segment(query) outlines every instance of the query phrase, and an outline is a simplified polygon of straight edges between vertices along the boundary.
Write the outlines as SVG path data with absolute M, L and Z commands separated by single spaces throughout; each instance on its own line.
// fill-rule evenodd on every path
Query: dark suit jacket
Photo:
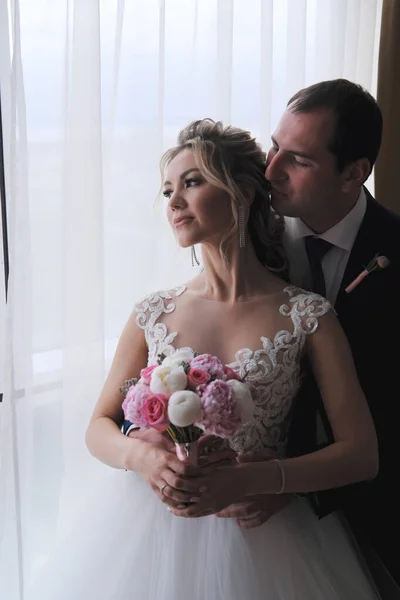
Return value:
M 397 478 L 400 471 L 398 460 L 400 454 L 400 216 L 380 205 L 367 193 L 367 209 L 349 259 L 335 306 L 338 318 L 350 342 L 359 379 L 366 396 L 374 421 L 378 436 L 380 457 L 380 469 L 378 477 L 372 482 L 319 493 L 310 496 L 315 511 L 321 518 L 334 510 L 341 509 L 362 548 L 368 546 L 380 559 L 399 584 L 399 596 L 393 596 L 400 598 L 400 507 Z M 289 433 L 289 453 L 296 456 L 315 450 L 316 412 L 320 413 L 330 437 L 331 433 L 319 392 L 312 374 L 308 372 L 303 386 L 295 403 L 293 418 Z M 357 277 L 363 268 L 377 253 L 385 256 L 392 262 L 388 268 L 370 273 L 349 295 L 345 291 L 346 286 Z

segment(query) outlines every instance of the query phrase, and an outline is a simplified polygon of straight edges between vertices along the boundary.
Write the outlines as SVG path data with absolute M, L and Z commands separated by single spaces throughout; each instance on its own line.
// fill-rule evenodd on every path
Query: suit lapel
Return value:
M 360 227 L 351 252 L 349 258 L 341 284 L 335 305 L 335 309 L 340 317 L 353 303 L 351 298 L 351 294 L 347 294 L 345 290 L 348 285 L 354 280 L 368 263 L 381 249 L 379 246 L 380 240 L 376 238 L 376 223 L 375 219 L 376 213 L 376 202 L 372 197 L 367 190 L 365 190 L 367 197 L 367 207 L 365 215 Z

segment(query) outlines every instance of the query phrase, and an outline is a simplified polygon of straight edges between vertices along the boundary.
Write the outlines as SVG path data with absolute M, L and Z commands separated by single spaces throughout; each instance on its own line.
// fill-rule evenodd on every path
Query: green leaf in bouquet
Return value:
M 161 365 L 163 361 L 166 357 L 167 355 L 162 352 L 163 353 L 160 353 L 157 357 L 157 362 L 160 366 Z
M 189 373 L 190 369 L 190 364 L 186 362 L 182 361 L 182 363 L 180 363 L 180 366 L 182 366 L 186 375 Z
M 203 433 L 202 429 L 192 425 L 185 427 L 178 427 L 170 423 L 167 432 L 170 436 L 174 443 L 182 444 L 183 443 L 188 443 L 196 441 L 200 438 Z
M 120 393 L 123 394 L 123 395 L 125 398 L 128 392 L 131 387 L 137 384 L 138 380 L 138 378 L 132 378 L 130 379 L 125 381 L 124 385 L 123 386 L 119 388 Z

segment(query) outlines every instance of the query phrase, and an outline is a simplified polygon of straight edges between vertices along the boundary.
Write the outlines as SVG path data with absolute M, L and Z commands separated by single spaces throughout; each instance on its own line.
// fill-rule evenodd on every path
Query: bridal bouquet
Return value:
M 241 425 L 252 418 L 254 411 L 254 404 L 251 391 L 248 385 L 241 380 L 235 372 L 212 355 L 194 353 L 190 348 L 182 348 L 167 356 L 161 353 L 156 364 L 147 367 L 141 371 L 140 378 L 128 380 L 120 390 L 125 397 L 122 406 L 125 418 L 141 429 L 153 428 L 161 432 L 167 432 L 175 443 L 178 457 L 184 460 L 192 456 L 195 463 L 197 456 L 193 456 L 197 441 L 203 434 L 210 434 L 225 438 L 233 436 Z

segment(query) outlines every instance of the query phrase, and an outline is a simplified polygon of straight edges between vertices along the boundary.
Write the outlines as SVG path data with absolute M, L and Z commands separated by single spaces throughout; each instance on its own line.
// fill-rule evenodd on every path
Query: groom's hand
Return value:
M 203 467 L 204 469 L 232 465 L 236 464 L 236 460 L 237 456 L 236 452 L 228 447 L 223 447 L 224 440 L 222 438 L 212 435 L 205 435 L 200 438 L 198 443 L 199 455 L 199 466 Z
M 220 512 L 215 515 L 221 518 L 235 518 L 239 526 L 243 528 L 250 528 L 257 527 L 265 523 L 272 516 L 287 506 L 293 498 L 292 494 L 273 495 L 269 494 L 254 496 L 251 501 L 229 507 Z M 273 459 L 277 456 L 276 452 L 270 449 L 264 449 L 257 452 L 251 451 L 237 457 L 239 463 L 264 461 Z
M 224 518 L 235 518 L 239 526 L 246 529 L 257 527 L 267 522 L 270 518 L 288 505 L 293 497 L 291 494 L 283 495 L 264 495 L 255 497 L 252 501 L 242 504 L 232 506 L 216 514 L 217 517 Z

